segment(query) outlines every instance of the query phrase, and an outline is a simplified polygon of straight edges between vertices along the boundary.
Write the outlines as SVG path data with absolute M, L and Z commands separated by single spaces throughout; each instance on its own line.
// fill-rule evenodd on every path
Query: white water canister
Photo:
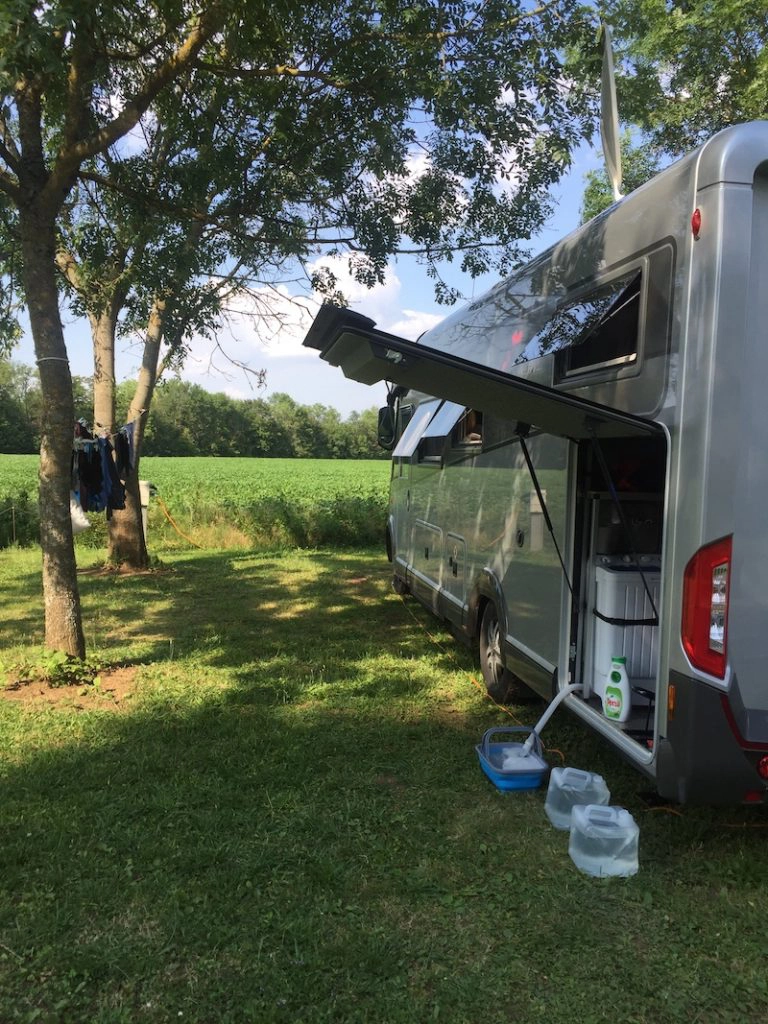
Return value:
M 555 828 L 566 830 L 571 827 L 571 813 L 574 806 L 581 805 L 607 805 L 610 801 L 610 792 L 604 779 L 599 774 L 569 767 L 558 767 L 551 770 L 545 805 L 545 813 Z
M 569 845 L 569 854 L 575 865 L 583 872 L 594 877 L 628 877 L 637 873 L 639 866 L 639 828 L 630 813 L 624 808 L 614 806 L 589 805 L 573 807 Z
M 613 657 L 608 678 L 605 684 L 603 695 L 603 712 L 606 718 L 621 723 L 626 722 L 631 712 L 631 691 L 629 679 L 626 668 L 626 657 Z

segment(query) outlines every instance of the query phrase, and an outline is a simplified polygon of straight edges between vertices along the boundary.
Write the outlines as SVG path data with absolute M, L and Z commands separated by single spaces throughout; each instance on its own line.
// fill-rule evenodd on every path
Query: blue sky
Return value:
M 220 352 L 213 352 L 210 343 L 196 340 L 181 376 L 211 391 L 222 391 L 238 398 L 266 397 L 277 392 L 286 392 L 302 404 L 320 403 L 338 408 L 342 415 L 384 404 L 385 386 L 368 387 L 345 379 L 340 370 L 326 365 L 300 344 L 310 320 L 310 312 L 290 313 L 287 324 L 280 334 L 270 338 L 257 334 L 246 311 L 235 313 L 218 337 L 223 350 L 255 370 L 266 369 L 266 388 L 254 391 L 247 374 L 230 364 Z M 386 284 L 371 291 L 341 280 L 351 307 L 373 318 L 382 329 L 413 338 L 451 312 L 451 307 L 440 306 L 434 301 L 433 284 L 415 260 L 405 258 L 392 263 Z M 585 173 L 602 165 L 601 150 L 585 145 L 576 152 L 573 167 L 555 191 L 555 210 L 547 226 L 530 244 L 535 255 L 578 226 Z M 86 322 L 68 322 L 65 329 L 72 372 L 85 377 L 93 373 L 90 333 Z M 494 276 L 474 281 L 454 268 L 446 268 L 445 278 L 472 300 L 496 283 Z M 140 363 L 141 347 L 118 343 L 117 378 L 134 377 Z M 31 340 L 27 335 L 12 356 L 17 361 L 32 365 L 35 357 Z

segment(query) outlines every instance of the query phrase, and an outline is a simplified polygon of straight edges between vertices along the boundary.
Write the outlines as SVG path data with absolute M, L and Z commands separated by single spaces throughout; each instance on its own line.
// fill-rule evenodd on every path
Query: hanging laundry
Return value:
M 112 511 L 125 509 L 125 491 L 124 480 L 134 467 L 134 423 L 127 424 L 114 436 L 115 447 L 107 434 L 94 439 L 85 422 L 82 418 L 75 423 L 71 469 L 71 491 L 83 510 L 93 512 L 105 511 L 109 519 Z
M 101 508 L 105 510 L 109 519 L 113 510 L 120 510 L 125 508 L 125 489 L 119 477 L 113 456 L 114 450 L 110 440 L 101 436 L 98 440 L 99 457 L 101 462 L 102 486 L 98 498 Z
M 122 480 L 126 479 L 134 467 L 134 421 L 120 428 L 115 438 L 115 458 L 118 475 Z
M 84 512 L 75 493 L 71 491 L 70 498 L 70 513 L 72 524 L 73 535 L 80 533 L 89 528 L 91 525 Z
M 77 450 L 80 500 L 83 510 L 96 512 L 103 511 L 105 507 L 103 496 L 103 482 L 102 463 L 97 441 L 85 441 Z

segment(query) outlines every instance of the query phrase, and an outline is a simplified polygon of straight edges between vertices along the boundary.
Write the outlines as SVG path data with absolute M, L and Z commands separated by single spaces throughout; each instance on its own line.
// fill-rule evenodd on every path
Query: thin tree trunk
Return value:
M 47 647 L 83 658 L 85 651 L 69 503 L 74 412 L 71 376 L 59 311 L 55 272 L 55 230 L 53 220 L 28 208 L 21 208 L 19 221 L 23 254 L 24 284 L 39 374 L 43 406 L 42 410 L 39 488 L 40 531 L 42 553 L 42 579 L 45 615 L 45 642 Z
M 115 431 L 115 318 L 110 310 L 90 317 L 94 359 L 93 389 L 94 405 L 94 426 L 97 431 L 104 430 L 111 434 Z
M 134 467 L 126 481 L 126 509 L 114 512 L 109 527 L 109 542 L 108 561 L 137 569 L 148 568 L 149 558 L 143 528 L 139 490 L 139 466 L 147 415 L 157 379 L 166 303 L 162 300 L 156 300 L 150 316 L 136 391 L 128 413 L 128 422 L 134 422 Z
M 94 424 L 97 429 L 113 434 L 115 430 L 115 346 L 116 312 L 121 302 L 115 294 L 110 309 L 90 316 L 94 357 Z M 107 562 L 135 569 L 145 569 L 149 563 L 142 526 L 141 509 L 137 474 L 131 471 L 126 481 L 125 510 L 113 510 L 108 523 L 108 543 Z

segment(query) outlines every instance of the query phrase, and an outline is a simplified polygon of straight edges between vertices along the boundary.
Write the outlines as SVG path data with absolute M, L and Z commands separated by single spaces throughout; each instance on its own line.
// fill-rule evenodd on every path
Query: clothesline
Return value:
M 98 433 L 94 433 L 94 437 L 90 438 L 85 438 L 75 437 L 73 440 L 73 447 L 76 447 L 79 442 L 86 442 L 96 440 L 99 436 L 113 441 L 127 428 L 138 422 L 147 411 L 142 408 L 132 419 L 127 421 L 116 431 L 111 434 L 101 423 L 94 421 L 93 427 L 98 428 Z M 84 422 L 84 417 L 75 422 L 81 423 L 87 427 L 87 421 Z

